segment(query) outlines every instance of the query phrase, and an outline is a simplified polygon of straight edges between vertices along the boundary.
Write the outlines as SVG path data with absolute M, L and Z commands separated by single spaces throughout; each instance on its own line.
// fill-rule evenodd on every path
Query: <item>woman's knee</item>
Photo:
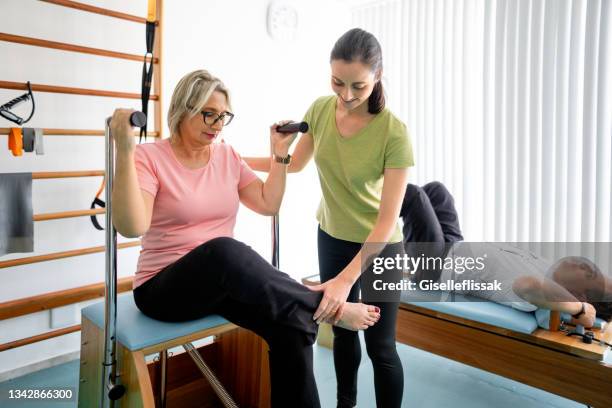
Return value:
M 425 200 L 429 201 L 428 196 L 422 187 L 409 183 L 407 186 L 405 194 L 400 212 L 400 217 L 406 217 L 411 207 L 413 207 L 415 203 L 419 202 L 423 202 Z
M 423 190 L 422 187 L 419 186 L 411 183 L 408 183 L 406 190 L 406 196 L 416 196 L 419 194 L 423 194 Z
M 195 250 L 208 259 L 210 259 L 213 264 L 224 265 L 230 265 L 237 261 L 241 261 L 248 258 L 250 252 L 254 252 L 249 246 L 239 241 L 229 237 L 218 237 L 205 242 L 195 249 Z
M 426 194 L 426 195 L 432 199 L 436 199 L 438 201 L 445 201 L 449 199 L 454 201 L 452 196 L 444 184 L 438 181 L 434 181 L 426 184 L 421 188 Z

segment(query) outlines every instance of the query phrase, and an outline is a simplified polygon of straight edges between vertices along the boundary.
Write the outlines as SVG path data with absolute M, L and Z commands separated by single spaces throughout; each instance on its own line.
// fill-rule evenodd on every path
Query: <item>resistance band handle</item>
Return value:
M 146 126 L 145 125 L 147 121 L 147 117 L 144 113 L 139 111 L 136 111 L 131 114 L 130 119 L 130 124 L 135 127 L 142 128 L 140 127 Z
M 276 128 L 276 131 L 282 133 L 292 133 L 299 132 L 304 133 L 308 131 L 309 127 L 309 126 L 307 122 L 293 122 L 280 126 Z

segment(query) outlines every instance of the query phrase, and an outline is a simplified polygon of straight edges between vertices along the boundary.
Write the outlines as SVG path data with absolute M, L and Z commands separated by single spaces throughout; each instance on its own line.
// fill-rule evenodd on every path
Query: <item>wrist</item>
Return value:
M 128 154 L 132 154 L 135 150 L 136 145 L 135 143 L 131 143 L 127 142 L 129 143 L 116 143 L 116 150 L 117 154 L 124 154 L 124 155 Z
M 116 156 L 117 160 L 132 160 L 134 156 L 135 150 L 135 148 L 120 148 L 118 147 L 116 152 Z
M 273 157 L 287 157 L 289 154 L 289 150 L 287 149 L 281 149 L 283 148 L 278 149 L 274 148 L 276 149 L 273 149 Z
M 352 287 L 355 282 L 351 277 L 346 275 L 347 274 L 339 274 L 336 278 L 338 281 L 345 285 L 351 286 Z
M 585 314 L 585 306 L 584 302 L 580 302 L 579 305 L 579 307 L 576 312 L 572 314 L 572 316 L 574 319 L 578 319 Z
M 273 157 L 273 162 L 282 164 L 286 165 L 290 164 L 291 160 L 291 155 L 287 154 L 283 156 L 274 154 Z

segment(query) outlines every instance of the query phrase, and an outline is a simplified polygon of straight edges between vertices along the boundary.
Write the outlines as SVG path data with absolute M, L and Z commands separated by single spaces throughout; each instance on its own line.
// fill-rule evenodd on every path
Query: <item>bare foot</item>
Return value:
M 342 315 L 336 326 L 353 331 L 364 330 L 373 325 L 380 319 L 379 307 L 368 305 L 361 303 L 357 303 L 345 302 Z

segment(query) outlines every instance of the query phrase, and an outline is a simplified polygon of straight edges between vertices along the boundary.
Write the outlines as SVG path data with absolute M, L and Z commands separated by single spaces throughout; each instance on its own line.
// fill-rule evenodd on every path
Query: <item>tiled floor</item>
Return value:
M 405 373 L 405 385 L 403 407 L 434 408 L 480 408 L 506 408 L 584 407 L 583 405 L 525 385 L 440 357 L 403 345 L 398 346 Z M 61 403 L 12 402 L 7 399 L 9 389 L 78 387 L 78 361 L 73 361 L 68 363 L 34 373 L 0 384 L 0 407 L 5 408 L 21 407 L 34 408 L 52 407 L 56 408 L 75 407 L 77 402 Z M 335 390 L 336 384 L 331 351 L 325 348 L 315 347 L 315 372 L 323 408 L 335 408 Z M 364 353 L 359 378 L 358 407 L 363 408 L 375 407 L 371 364 Z

